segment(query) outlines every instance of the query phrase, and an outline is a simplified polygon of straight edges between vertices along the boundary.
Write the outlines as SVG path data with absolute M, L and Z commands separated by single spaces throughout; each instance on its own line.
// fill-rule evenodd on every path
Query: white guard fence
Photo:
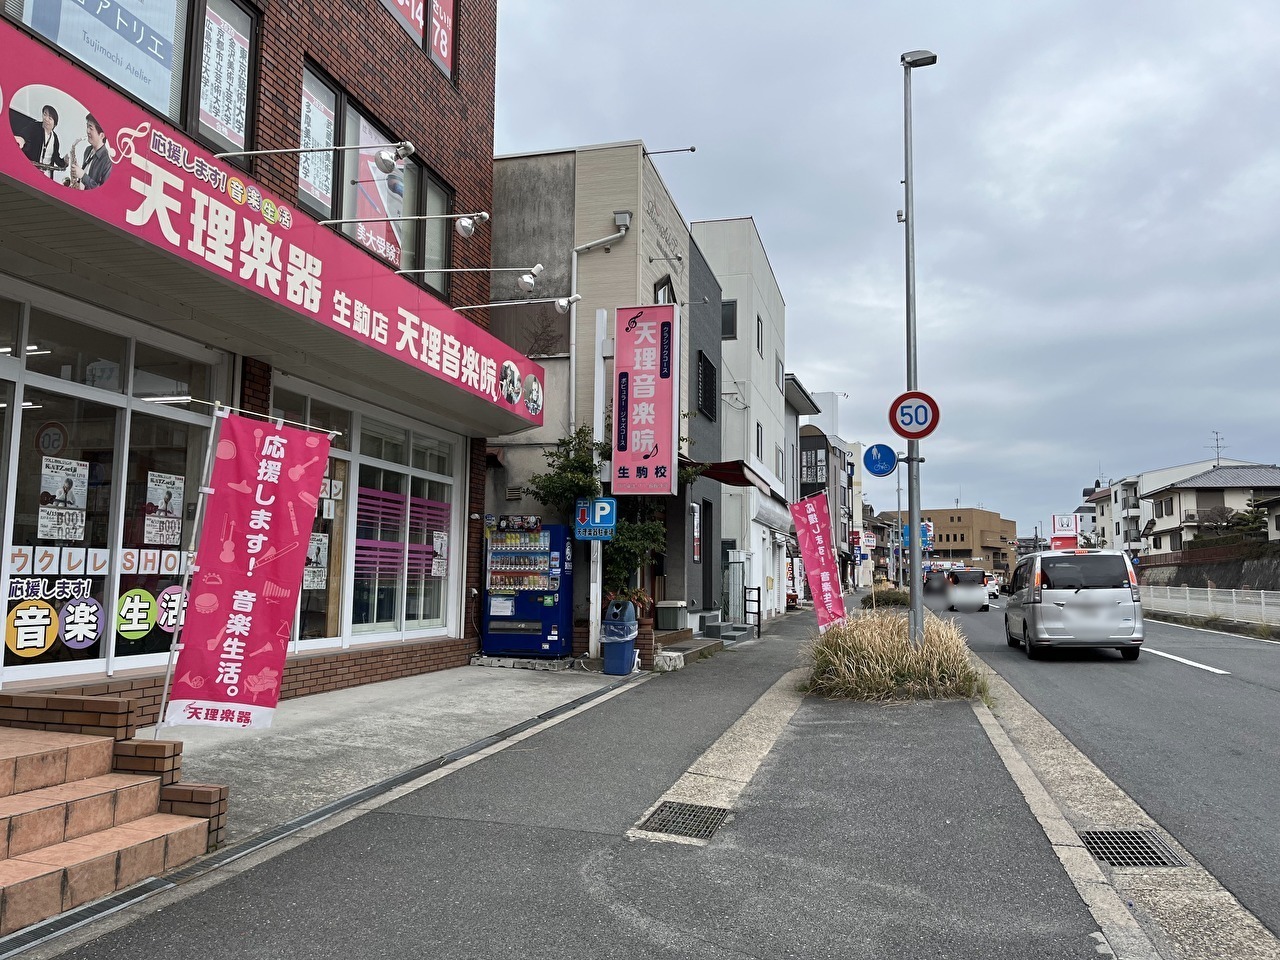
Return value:
M 1196 588 L 1181 586 L 1162 586 L 1145 584 L 1140 587 L 1143 610 L 1205 618 L 1215 617 L 1244 623 L 1280 625 L 1280 591 L 1269 591 L 1234 589 Z

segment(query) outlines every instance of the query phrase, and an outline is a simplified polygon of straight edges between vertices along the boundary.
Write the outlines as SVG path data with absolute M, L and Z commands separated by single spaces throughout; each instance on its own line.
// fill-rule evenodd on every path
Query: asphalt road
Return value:
M 1280 763 L 1280 644 L 1146 620 L 1145 646 L 1137 662 L 1125 662 L 1112 650 L 1061 650 L 1031 662 L 1021 648 L 1007 647 L 1003 632 L 1003 598 L 989 612 L 957 615 L 973 650 L 1149 814 L 1276 935 L 1280 930 Z

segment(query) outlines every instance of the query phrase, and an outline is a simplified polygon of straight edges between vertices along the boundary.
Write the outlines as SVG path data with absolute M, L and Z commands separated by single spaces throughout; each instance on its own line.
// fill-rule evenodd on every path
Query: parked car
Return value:
M 986 588 L 986 573 L 980 569 L 959 569 L 950 571 L 947 576 L 946 598 L 949 609 L 955 611 L 970 610 L 989 611 L 989 606 Z
M 1024 647 L 1029 658 L 1035 659 L 1042 651 L 1055 647 L 1107 647 L 1117 649 L 1126 660 L 1137 660 L 1144 636 L 1143 616 L 1137 579 L 1127 554 L 1122 551 L 1095 549 L 1046 551 L 1020 559 L 1005 590 L 1008 596 L 1004 614 L 1007 645 Z

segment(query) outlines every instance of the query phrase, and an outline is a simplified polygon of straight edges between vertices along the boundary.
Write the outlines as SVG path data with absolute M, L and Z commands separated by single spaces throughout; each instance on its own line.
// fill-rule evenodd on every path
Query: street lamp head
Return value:
M 464 216 L 457 219 L 455 225 L 455 231 L 460 237 L 468 238 L 473 235 L 477 225 L 487 222 L 490 218 L 487 212 L 482 211 L 470 216 Z
M 582 296 L 577 293 L 569 297 L 560 298 L 555 301 L 555 310 L 562 315 L 568 313 L 571 306 L 581 300 Z
M 389 174 L 395 170 L 399 161 L 406 158 L 415 152 L 415 146 L 410 141 L 403 141 L 394 146 L 394 150 L 390 149 L 383 149 L 378 151 L 375 157 L 375 164 L 382 173 Z
M 533 268 L 528 272 L 520 276 L 517 281 L 519 289 L 527 293 L 534 290 L 538 276 L 542 273 L 544 268 L 542 264 L 535 264 Z
M 901 61 L 904 67 L 911 68 L 927 66 L 936 64 L 937 60 L 937 55 L 931 51 L 925 50 L 915 50 L 902 54 Z

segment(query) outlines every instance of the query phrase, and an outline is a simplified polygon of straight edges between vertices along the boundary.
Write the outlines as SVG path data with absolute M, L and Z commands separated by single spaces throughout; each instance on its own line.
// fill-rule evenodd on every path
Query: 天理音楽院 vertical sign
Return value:
M 613 446 L 611 476 L 613 495 L 674 495 L 677 489 L 680 339 L 678 306 L 671 304 L 617 308 L 615 322 L 615 362 L 613 384 Z

